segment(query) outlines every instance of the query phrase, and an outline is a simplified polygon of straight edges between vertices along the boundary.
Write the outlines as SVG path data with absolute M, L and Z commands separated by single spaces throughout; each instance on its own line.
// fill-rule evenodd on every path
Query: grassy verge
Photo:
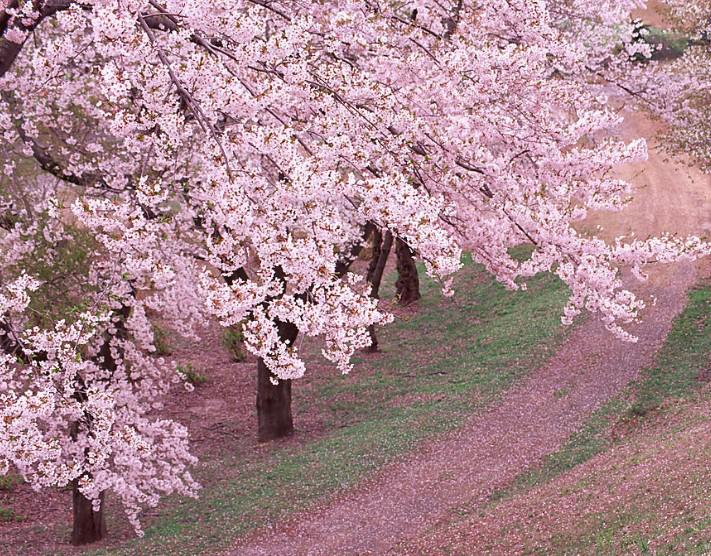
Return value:
M 611 452 L 585 468 L 585 474 L 574 475 L 580 481 L 563 480 L 563 488 L 556 496 L 576 499 L 578 508 L 584 507 L 590 511 L 579 511 L 579 518 L 567 527 L 560 527 L 551 537 L 551 549 L 546 553 L 559 554 L 597 554 L 603 556 L 615 556 L 619 554 L 691 555 L 706 556 L 711 549 L 711 478 L 708 463 L 711 457 L 711 438 L 709 434 L 708 406 L 711 401 L 711 391 L 707 388 L 693 392 L 689 390 L 680 395 L 676 393 L 667 397 L 663 403 L 644 417 L 646 421 L 644 428 L 630 435 Z M 639 419 L 628 411 L 621 418 Z
M 656 49 L 653 54 L 653 60 L 666 60 L 678 58 L 682 56 L 689 45 L 690 40 L 688 36 L 652 26 L 647 27 L 647 33 L 644 38 L 645 42 L 651 45 Z
M 198 501 L 176 501 L 147 527 L 146 537 L 100 553 L 107 554 L 192 554 L 214 553 L 232 546 L 236 539 L 261 526 L 265 526 L 355 483 L 395 458 L 414 449 L 418 443 L 461 425 L 472 413 L 490 403 L 517 379 L 547 358 L 566 334 L 558 319 L 567 293 L 559 281 L 548 275 L 532 280 L 526 293 L 509 292 L 492 281 L 481 268 L 468 262 L 457 279 L 455 299 L 442 299 L 435 284 L 425 278 L 422 287 L 423 298 L 417 315 L 397 322 L 382 332 L 381 345 L 385 352 L 375 357 L 363 356 L 350 376 L 329 375 L 303 379 L 307 388 L 296 385 L 295 405 L 308 406 L 326 415 L 326 430 L 320 437 L 300 443 L 274 444 L 248 460 L 234 456 L 202 463 L 200 475 L 221 477 L 207 484 Z
M 687 307 L 675 320 L 670 333 L 658 356 L 656 365 L 644 370 L 638 380 L 623 393 L 607 402 L 594 413 L 580 430 L 573 434 L 560 450 L 546 457 L 540 465 L 528 472 L 519 476 L 511 485 L 494 493 L 491 498 L 492 505 L 516 495 L 532 487 L 546 483 L 609 448 L 615 441 L 610 432 L 613 423 L 625 429 L 638 425 L 640 421 L 663 415 L 667 407 L 695 399 L 708 379 L 711 360 L 711 286 L 703 285 L 690 291 Z

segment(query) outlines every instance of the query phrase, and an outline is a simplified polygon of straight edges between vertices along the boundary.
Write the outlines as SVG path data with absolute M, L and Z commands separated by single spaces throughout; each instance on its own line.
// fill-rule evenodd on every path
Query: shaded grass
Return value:
M 208 480 L 199 500 L 174 500 L 147 529 L 146 537 L 100 553 L 105 554 L 210 554 L 234 545 L 235 540 L 258 527 L 265 526 L 354 484 L 387 463 L 416 448 L 419 442 L 460 426 L 473 412 L 489 404 L 518 378 L 541 363 L 554 350 L 567 331 L 560 327 L 560 314 L 567 292 L 560 282 L 548 274 L 529 281 L 529 293 L 508 291 L 491 280 L 480 267 L 467 260 L 465 269 L 458 275 L 455 299 L 442 299 L 436 284 L 425 277 L 422 281 L 422 299 L 418 315 L 395 323 L 381 333 L 381 344 L 387 351 L 375 357 L 363 357 L 351 376 L 318 375 L 303 380 L 310 381 L 309 388 L 296 388 L 295 404 L 327 414 L 325 434 L 301 444 L 278 442 L 251 458 L 231 457 L 203 462 L 198 475 L 205 479 L 219 475 L 219 480 Z M 392 276 L 383 293 L 392 289 Z
M 559 314 L 566 295 L 564 289 L 548 275 L 529 282 L 529 293 L 512 293 L 485 277 L 480 269 L 470 268 L 463 271 L 455 300 L 442 299 L 435 283 L 425 279 L 422 290 L 423 298 L 418 315 L 401 321 L 381 334 L 384 353 L 373 365 L 373 372 L 354 380 L 351 376 L 331 377 L 317 385 L 315 403 L 326 401 L 338 426 L 348 421 L 387 414 L 393 401 L 404 396 L 416 394 L 453 403 L 455 412 L 465 411 L 481 397 L 489 399 L 530 367 L 529 357 L 541 351 L 548 354 L 550 346 L 541 346 L 541 341 L 559 333 Z
M 674 59 L 682 56 L 690 44 L 690 40 L 688 36 L 682 34 L 652 26 L 647 26 L 647 33 L 644 38 L 644 41 L 656 48 L 651 59 L 660 60 Z
M 669 398 L 687 399 L 693 396 L 704 383 L 703 378 L 708 372 L 711 361 L 708 357 L 711 353 L 711 286 L 707 285 L 693 289 L 690 293 L 687 307 L 675 321 L 664 346 L 660 353 L 657 365 L 644 371 L 641 379 L 634 387 L 634 402 L 629 409 L 630 415 L 643 416 L 660 406 L 664 400 Z
M 0 475 L 0 491 L 13 491 L 17 485 L 21 482 L 21 478 L 17 475 L 13 473 L 8 473 L 10 474 Z
M 23 520 L 22 516 L 18 515 L 13 508 L 6 507 L 4 506 L 0 506 L 0 522 L 8 522 L 21 521 Z
M 5 496 L 0 499 L 0 523 L 6 522 L 22 521 L 23 519 L 12 507 L 4 505 L 9 498 L 9 496 Z M 3 475 L 0 475 L 0 495 L 4 494 L 10 494 L 22 480 L 18 475 L 11 473 Z

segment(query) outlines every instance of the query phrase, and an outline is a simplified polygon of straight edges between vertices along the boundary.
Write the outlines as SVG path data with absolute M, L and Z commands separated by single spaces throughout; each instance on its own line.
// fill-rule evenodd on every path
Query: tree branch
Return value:
M 61 11 L 68 9 L 72 4 L 77 4 L 76 0 L 35 0 L 34 5 L 37 16 L 34 20 L 28 21 L 26 17 L 19 19 L 9 16 L 5 10 L 0 18 L 0 78 L 4 76 L 11 67 L 24 46 L 29 37 L 45 18 L 50 17 Z M 23 34 L 22 42 L 13 42 L 7 38 L 8 31 L 16 31 Z M 17 5 L 17 2 L 12 2 L 10 6 Z

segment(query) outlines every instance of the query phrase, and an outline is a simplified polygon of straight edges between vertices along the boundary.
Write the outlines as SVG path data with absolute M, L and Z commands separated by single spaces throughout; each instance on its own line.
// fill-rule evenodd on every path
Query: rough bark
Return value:
M 101 540 L 106 533 L 106 524 L 103 511 L 104 493 L 100 494 L 99 498 L 101 505 L 98 511 L 94 510 L 92 504 L 79 490 L 77 479 L 72 483 L 73 525 L 71 540 L 72 544 L 79 545 L 92 543 Z M 107 371 L 112 374 L 117 373 L 118 365 L 111 352 L 111 346 L 110 337 L 107 336 L 96 356 L 96 362 L 101 365 Z M 125 321 L 129 318 L 131 310 L 129 306 L 122 304 L 120 309 L 116 311 L 115 323 L 116 331 L 113 336 L 119 338 L 126 337 Z M 75 393 L 75 398 L 80 402 L 86 402 L 86 386 L 82 377 L 77 376 L 80 387 Z M 80 422 L 74 422 L 70 430 L 70 436 L 75 441 L 80 431 Z M 84 426 L 88 428 L 88 433 L 92 435 L 92 428 L 93 420 L 89 414 L 84 413 Z
M 71 538 L 72 545 L 82 545 L 96 542 L 102 539 L 106 532 L 106 524 L 103 510 L 104 506 L 104 494 L 100 495 L 101 506 L 98 511 L 93 510 L 92 502 L 85 497 L 79 490 L 77 481 L 75 480 L 72 485 L 73 497 L 73 528 Z
M 396 244 L 397 266 L 398 278 L 396 282 L 396 293 L 399 303 L 404 306 L 408 305 L 421 298 L 420 292 L 418 272 L 412 251 L 408 245 L 400 239 L 397 239 Z
M 31 360 L 30 356 L 26 353 L 17 337 L 17 335 L 8 322 L 4 320 L 0 320 L 0 352 L 13 356 L 19 359 L 24 363 L 29 363 Z M 44 359 L 44 353 L 42 357 Z
M 291 435 L 294 431 L 291 404 L 291 380 L 279 380 L 275 385 L 271 379 L 277 380 L 267 367 L 262 358 L 258 358 L 257 367 L 258 374 L 257 389 L 257 399 L 256 403 L 258 418 L 258 439 L 261 443 Z M 277 320 L 277 325 L 280 339 L 290 345 L 295 341 L 298 334 L 298 328 L 290 323 L 282 323 Z
M 384 235 L 378 230 L 374 230 L 373 252 L 368 271 L 367 278 L 371 286 L 371 297 L 379 299 L 379 290 L 387 261 L 389 255 L 392 247 L 393 239 L 392 233 L 388 230 Z M 369 325 L 369 332 L 371 340 L 370 352 L 377 352 L 379 345 L 374 325 Z
M 374 229 L 371 236 L 372 246 L 372 251 L 367 272 L 367 281 L 373 286 L 383 245 L 383 235 L 380 229 Z M 374 292 L 377 298 L 377 287 L 375 290 L 371 289 L 371 295 L 372 297 Z
M 454 6 L 453 11 L 450 17 L 445 20 L 446 27 L 446 31 L 443 37 L 448 40 L 451 39 L 458 26 L 461 17 L 461 13 L 463 6 L 463 0 L 458 0 L 456 5 Z
M 81 494 L 78 488 L 78 483 L 76 479 L 72 484 L 73 525 L 71 537 L 72 544 L 81 545 L 95 542 L 102 539 L 106 532 L 106 526 L 103 511 L 103 492 L 100 498 L 102 506 L 98 511 L 94 511 L 91 502 Z M 32 360 L 16 339 L 15 333 L 6 321 L 0 321 L 0 329 L 4 333 L 0 338 L 0 348 L 3 352 L 17 357 L 26 363 Z M 71 427 L 69 432 L 72 439 L 76 439 L 79 432 L 79 423 L 75 422 Z M 46 359 L 46 353 L 35 354 L 34 360 L 42 360 Z
M 291 435 L 294 429 L 292 411 L 292 385 L 290 380 L 278 380 L 276 385 L 271 380 L 276 378 L 267 367 L 262 358 L 259 358 L 257 364 L 257 399 L 256 403 L 258 419 L 258 440 L 262 443 Z M 358 242 L 339 260 L 336 266 L 336 274 L 341 277 L 346 273 L 362 249 L 363 242 Z M 289 345 L 293 344 L 298 335 L 298 328 L 292 324 L 277 321 L 277 325 L 280 339 Z M 229 285 L 239 277 L 244 280 L 248 279 L 245 270 L 241 269 L 226 278 Z M 368 223 L 363 227 L 364 239 L 376 228 L 372 223 Z M 283 278 L 283 271 L 278 268 L 275 272 Z
M 294 431 L 291 404 L 291 381 L 278 379 L 273 375 L 264 362 L 263 358 L 259 358 L 257 362 L 257 390 L 256 403 L 258 426 L 258 442 L 266 442 L 291 435 Z M 276 323 L 280 339 L 289 345 L 293 344 L 299 334 L 296 326 L 290 323 L 284 323 L 277 321 Z M 237 280 L 248 280 L 249 278 L 243 267 L 224 277 L 226 282 L 230 286 Z M 277 268 L 275 273 L 283 279 L 284 275 L 281 269 Z M 272 379 L 278 383 L 273 384 Z

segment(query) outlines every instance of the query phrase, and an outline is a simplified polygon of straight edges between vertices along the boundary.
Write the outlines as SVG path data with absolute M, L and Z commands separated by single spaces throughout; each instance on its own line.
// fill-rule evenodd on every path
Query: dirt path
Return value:
M 711 505 L 711 388 L 707 387 L 699 402 L 668 409 L 662 418 L 650 418 L 625 441 L 550 481 L 502 501 L 493 508 L 461 519 L 455 518 L 424 534 L 408 545 L 395 548 L 396 554 L 417 556 L 442 554 L 504 556 L 527 554 L 707 554 L 711 554 L 711 529 L 708 525 Z
M 663 28 L 668 27 L 664 13 L 665 14 L 667 10 L 666 5 L 663 1 L 657 0 L 648 0 L 646 8 L 642 10 L 637 10 L 633 11 L 633 16 L 638 18 L 650 25 Z
M 688 263 L 671 268 L 658 268 L 643 288 L 635 288 L 644 295 L 655 295 L 658 303 L 646 311 L 644 321 L 630 329 L 641 338 L 637 344 L 623 344 L 615 339 L 592 319 L 575 329 L 557 354 L 547 363 L 509 391 L 498 404 L 474 418 L 460 430 L 389 467 L 366 482 L 315 509 L 257 534 L 234 549 L 233 555 L 331 555 L 396 553 L 402 542 L 417 538 L 423 531 L 447 516 L 450 510 L 464 503 L 484 502 L 491 491 L 503 486 L 544 456 L 556 450 L 596 407 L 626 386 L 640 370 L 653 362 L 654 356 L 669 331 L 672 319 L 683 309 L 687 290 L 696 281 L 696 266 Z M 604 236 L 615 237 L 634 228 L 639 236 L 666 231 L 682 233 L 711 230 L 711 180 L 702 174 L 670 162 L 651 144 L 649 162 L 620 170 L 635 183 L 638 198 L 622 213 L 593 216 L 586 225 L 604 225 Z M 655 124 L 636 114 L 624 126 L 622 132 L 630 137 L 653 135 Z

